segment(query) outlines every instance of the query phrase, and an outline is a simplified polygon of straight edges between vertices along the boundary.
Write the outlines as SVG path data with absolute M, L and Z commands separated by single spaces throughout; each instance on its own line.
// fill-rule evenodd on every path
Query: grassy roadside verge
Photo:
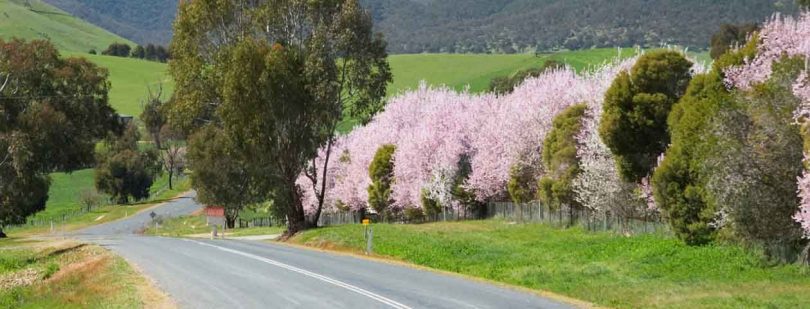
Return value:
M 123 259 L 100 247 L 68 241 L 37 242 L 29 240 L 16 240 L 2 243 L 0 247 L 0 307 L 7 308 L 173 308 L 174 304 L 167 297 L 128 265 Z
M 190 181 L 187 179 L 176 184 L 173 190 L 165 190 L 158 193 L 146 201 L 129 205 L 111 205 L 98 208 L 79 216 L 70 218 L 63 223 L 55 224 L 54 228 L 57 232 L 70 231 L 76 230 L 90 226 L 113 221 L 132 215 L 161 203 L 168 201 L 190 189 Z M 27 226 L 13 227 L 5 230 L 8 235 L 13 237 L 26 236 L 31 236 L 48 233 L 50 230 L 50 226 L 44 225 L 42 226 Z
M 192 235 L 206 234 L 211 232 L 211 228 L 206 225 L 206 220 L 205 216 L 199 215 L 192 215 L 190 216 L 184 216 L 173 218 L 164 219 L 157 230 L 152 226 L 148 227 L 143 233 L 147 235 L 159 236 L 180 237 Z M 274 235 L 283 233 L 286 227 L 276 226 L 270 227 L 255 227 L 231 229 L 226 231 L 226 237 L 235 237 L 261 235 Z
M 380 256 L 438 269 L 534 289 L 540 289 L 607 306 L 623 308 L 673 307 L 684 308 L 712 308 L 767 307 L 790 308 L 810 306 L 810 274 L 797 266 L 768 266 L 757 256 L 737 246 L 688 247 L 674 239 L 653 235 L 625 237 L 608 233 L 590 233 L 577 229 L 561 230 L 539 224 L 511 224 L 501 221 L 471 221 L 414 225 L 374 225 L 375 253 Z M 293 238 L 291 242 L 320 248 L 358 252 L 364 248 L 362 225 L 347 225 L 307 231 Z

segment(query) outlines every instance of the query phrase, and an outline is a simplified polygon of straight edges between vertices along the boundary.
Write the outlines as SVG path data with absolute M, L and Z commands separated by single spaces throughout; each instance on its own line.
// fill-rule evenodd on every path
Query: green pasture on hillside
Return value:
M 93 48 L 100 52 L 113 42 L 119 42 L 133 45 L 132 42 L 73 16 L 40 0 L 0 0 L 0 38 L 7 39 L 15 37 L 31 40 L 36 39 L 49 40 L 60 50 L 67 51 L 86 52 Z M 26 6 L 26 2 L 31 4 L 31 8 Z

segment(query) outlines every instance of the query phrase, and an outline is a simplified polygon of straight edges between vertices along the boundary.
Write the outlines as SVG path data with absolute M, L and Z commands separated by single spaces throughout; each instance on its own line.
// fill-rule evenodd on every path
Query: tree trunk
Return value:
M 6 238 L 7 236 L 3 231 L 3 227 L 0 227 L 0 239 L 2 238 Z
M 238 219 L 239 214 L 239 210 L 237 209 L 226 208 L 225 211 L 225 221 L 227 229 L 231 229 L 235 228 L 235 224 L 237 219 Z
M 323 174 L 321 182 L 321 187 L 320 194 L 317 195 L 318 201 L 318 206 L 315 213 L 313 220 L 313 226 L 317 227 L 317 224 L 322 211 L 322 209 L 325 199 L 326 192 L 327 174 L 328 166 L 331 154 L 333 142 L 333 138 L 330 138 L 327 143 L 327 149 L 323 167 L 322 172 Z M 317 179 L 317 175 L 315 175 L 315 179 Z
M 298 188 L 293 180 L 290 184 L 291 187 L 286 192 L 288 205 L 287 218 L 287 229 L 282 238 L 286 239 L 303 230 L 316 226 L 317 222 L 309 222 L 306 217 L 301 202 L 298 191 Z
M 172 181 L 173 175 L 173 168 L 170 168 L 168 174 L 168 184 L 169 190 L 173 190 L 173 185 Z

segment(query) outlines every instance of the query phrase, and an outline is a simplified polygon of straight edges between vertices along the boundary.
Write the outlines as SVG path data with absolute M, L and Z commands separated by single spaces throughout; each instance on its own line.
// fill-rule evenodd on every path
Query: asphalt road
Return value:
M 571 308 L 569 305 L 529 293 L 464 278 L 343 255 L 339 255 L 264 242 L 228 240 L 198 240 L 142 236 L 133 234 L 151 220 L 147 212 L 122 220 L 78 231 L 75 237 L 100 244 L 113 250 L 135 265 L 151 278 L 183 308 L 455 308 Z M 189 195 L 153 210 L 157 215 L 172 216 L 190 213 L 199 208 Z

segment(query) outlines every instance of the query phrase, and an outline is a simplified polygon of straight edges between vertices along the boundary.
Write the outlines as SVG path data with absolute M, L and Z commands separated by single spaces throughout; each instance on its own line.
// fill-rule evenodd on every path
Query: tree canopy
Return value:
M 331 145 L 338 121 L 346 114 L 366 122 L 382 108 L 387 84 L 391 79 L 383 39 L 372 32 L 371 16 L 355 0 L 337 1 L 274 0 L 242 3 L 202 0 L 183 3 L 180 7 L 171 49 L 175 52 L 169 69 L 176 82 L 175 99 L 169 109 L 169 123 L 186 132 L 193 132 L 206 125 L 217 126 L 234 141 L 235 149 L 249 169 L 261 176 L 254 180 L 267 194 L 288 219 L 288 229 L 290 233 L 315 225 L 321 210 L 307 217 L 302 207 L 298 178 L 305 169 L 313 187 L 320 186 L 318 197 L 322 202 L 325 192 L 325 181 L 318 181 L 318 173 L 329 168 L 310 163 L 320 145 Z
M 0 123 L 0 217 L 0 226 L 24 222 L 26 217 L 44 209 L 49 185 L 48 173 L 59 171 L 69 172 L 93 164 L 95 144 L 110 131 L 121 131 L 118 118 L 108 101 L 109 84 L 107 71 L 83 59 L 77 58 L 61 58 L 54 46 L 45 41 L 0 40 Z
M 623 72 L 618 75 L 605 95 L 604 111 L 599 130 L 602 139 L 615 156 L 620 173 L 625 180 L 637 182 L 650 174 L 659 155 L 664 152 L 670 140 L 667 125 L 667 118 L 673 105 L 683 94 L 691 77 L 691 63 L 681 53 L 667 50 L 649 52 L 641 57 L 629 72 Z

